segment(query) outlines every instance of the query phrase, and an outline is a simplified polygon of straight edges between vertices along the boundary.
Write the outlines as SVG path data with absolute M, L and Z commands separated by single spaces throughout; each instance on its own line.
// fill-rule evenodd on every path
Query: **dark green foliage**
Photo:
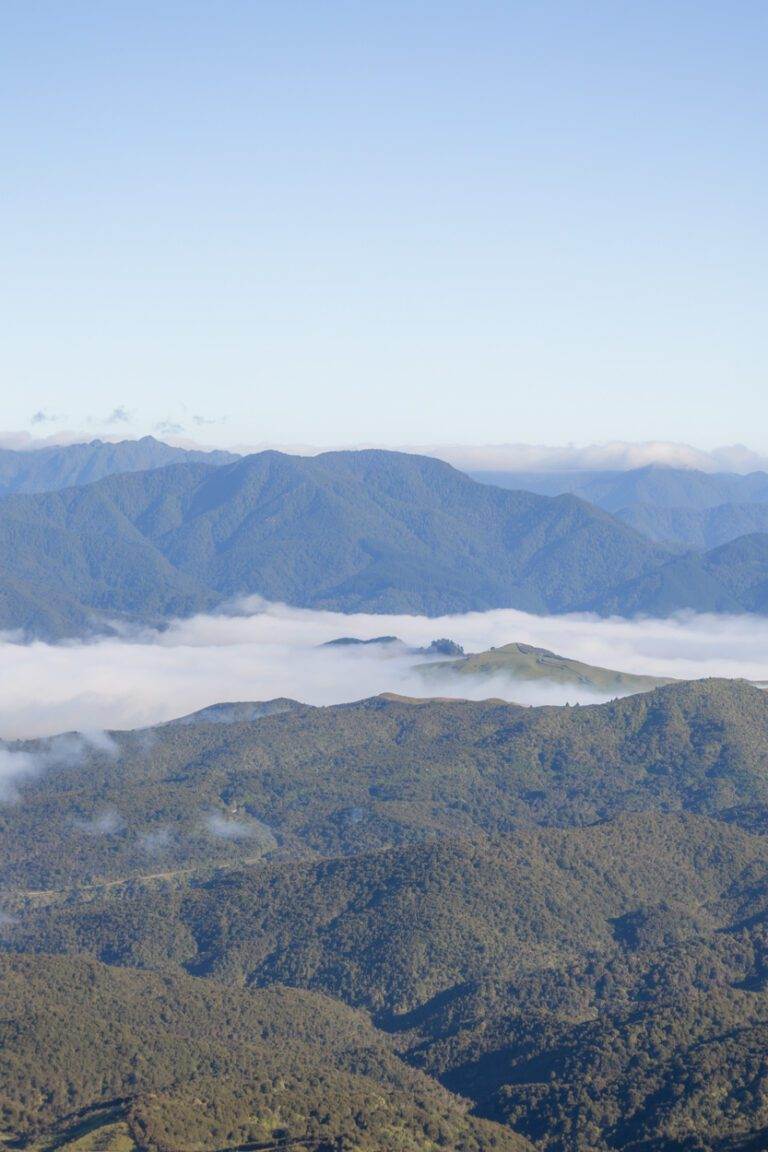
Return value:
M 526 1144 L 509 1130 L 468 1117 L 458 1100 L 420 1073 L 399 1062 L 390 1043 L 362 1017 L 325 998 L 280 988 L 256 993 L 224 989 L 211 982 L 113 969 L 83 960 L 17 957 L 0 960 L 0 1113 L 4 1130 L 35 1138 L 67 1114 L 123 1097 L 138 1142 L 165 1150 L 188 1146 L 219 1147 L 250 1139 L 267 1139 L 277 1127 L 302 1137 L 308 1131 L 329 1136 L 348 1134 L 351 1148 L 416 1152 L 434 1147 L 433 1141 L 469 1152 L 522 1152 Z
M 96 751 L 83 761 L 22 782 L 23 804 L 0 807 L 0 883 L 36 888 L 277 855 L 322 856 L 370 852 L 448 834 L 475 838 L 533 824 L 587 825 L 633 810 L 684 811 L 712 814 L 739 809 L 739 820 L 750 820 L 751 807 L 767 804 L 768 696 L 744 682 L 704 681 L 670 686 L 596 707 L 527 708 L 495 702 L 410 702 L 380 697 L 356 704 L 325 708 L 298 706 L 251 723 L 166 725 L 145 733 L 114 734 L 120 750 L 118 758 Z M 115 828 L 102 836 L 82 823 L 109 812 L 120 818 Z M 213 835 L 209 817 L 212 811 L 235 823 L 231 836 Z
M 673 1148 L 713 1149 L 760 1146 L 768 1127 L 768 996 L 765 989 L 766 924 L 746 930 L 737 924 L 707 935 L 675 907 L 638 912 L 637 919 L 665 923 L 644 942 L 633 936 L 626 949 L 606 958 L 557 967 L 506 983 L 488 983 L 465 988 L 449 1003 L 424 1012 L 411 1032 L 411 1057 L 454 1089 L 475 1098 L 480 1113 L 515 1125 L 544 1149 Z
M 768 696 L 745 683 L 701 680 L 589 708 L 522 708 L 498 703 L 416 702 L 384 698 L 328 709 L 283 702 L 215 711 L 147 733 L 117 734 L 119 759 L 101 752 L 20 783 L 18 800 L 1 810 L 3 875 L 0 974 L 0 1094 L 7 1131 L 46 1145 L 73 1111 L 128 1094 L 127 1117 L 139 1147 L 206 1149 L 264 1135 L 278 1127 L 353 1135 L 355 1149 L 521 1149 L 520 1137 L 548 1152 L 759 1152 L 768 1130 Z M 120 815 L 98 827 L 87 820 L 105 811 Z
M 664 930 L 673 938 L 724 923 L 744 894 L 735 889 L 744 873 L 765 866 L 763 842 L 734 828 L 702 818 L 655 814 L 620 818 L 594 828 L 523 830 L 490 843 L 446 840 L 398 850 L 306 864 L 254 866 L 190 884 L 123 886 L 91 894 L 86 902 L 58 902 L 42 908 L 27 907 L 15 925 L 6 927 L 3 944 L 12 949 L 84 953 L 107 962 L 187 971 L 237 985 L 280 983 L 323 991 L 387 1019 L 410 1011 L 468 981 L 562 965 L 586 954 L 611 953 L 618 943 L 662 943 Z M 662 906 L 672 910 L 663 924 L 658 920 Z

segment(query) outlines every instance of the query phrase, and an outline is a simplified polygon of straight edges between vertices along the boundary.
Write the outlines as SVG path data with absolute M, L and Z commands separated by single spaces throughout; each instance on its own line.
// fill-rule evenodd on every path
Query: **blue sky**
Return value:
M 768 257 L 766 191 L 768 168 L 768 4 L 743 1 L 529 3 L 282 0 L 164 3 L 12 0 L 3 6 L 0 40 L 0 253 L 0 427 L 135 434 L 174 427 L 208 442 L 404 443 L 674 439 L 708 446 L 738 441 L 768 450 Z

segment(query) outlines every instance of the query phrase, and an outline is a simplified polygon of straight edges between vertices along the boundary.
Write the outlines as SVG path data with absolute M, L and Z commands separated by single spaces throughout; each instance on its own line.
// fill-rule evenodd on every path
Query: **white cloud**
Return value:
M 151 856 L 159 855 L 169 850 L 173 843 L 173 837 L 169 829 L 163 827 L 158 829 L 153 829 L 143 833 L 139 837 L 139 842 L 140 846 L 144 852 Z
M 11 751 L 0 747 L 0 802 L 6 802 L 15 798 L 16 794 L 16 783 L 24 778 L 34 774 L 37 767 L 35 759 L 32 755 L 21 751 Z
M 207 813 L 204 819 L 205 828 L 212 835 L 217 838 L 236 841 L 253 837 L 258 830 L 256 826 L 251 826 L 246 822 L 229 818 L 218 812 Z
M 388 691 L 411 695 L 461 695 L 476 699 L 497 696 L 525 703 L 592 702 L 597 696 L 547 683 L 524 685 L 485 679 L 462 681 L 461 685 L 430 680 L 428 687 L 414 670 L 415 658 L 371 648 L 320 648 L 325 641 L 347 634 L 364 638 L 393 633 L 412 646 L 423 646 L 436 637 L 451 637 L 472 652 L 514 641 L 538 645 L 586 662 L 623 671 L 682 678 L 726 676 L 768 681 L 768 618 L 682 615 L 671 619 L 635 621 L 578 616 L 538 617 L 509 609 L 433 619 L 410 616 L 347 615 L 310 611 L 251 600 L 244 607 L 246 615 L 202 616 L 172 623 L 165 632 L 146 631 L 93 641 L 55 645 L 0 642 L 0 736 L 6 739 L 45 736 L 70 729 L 132 728 L 161 722 L 221 701 L 263 700 L 284 696 L 319 705 L 350 701 Z M 75 754 L 84 743 L 106 738 L 91 736 L 69 737 L 50 743 L 56 757 Z M 6 766 L 5 779 L 36 769 L 22 758 Z M 25 756 L 23 752 L 6 750 L 5 757 Z

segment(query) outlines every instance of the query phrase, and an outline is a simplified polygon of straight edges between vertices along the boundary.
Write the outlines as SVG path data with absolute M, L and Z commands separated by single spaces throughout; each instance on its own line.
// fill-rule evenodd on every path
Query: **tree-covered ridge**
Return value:
M 642 917 L 669 908 L 668 934 L 672 941 L 721 928 L 742 915 L 750 886 L 768 865 L 763 839 L 709 818 L 651 814 L 624 817 L 596 826 L 567 829 L 527 829 L 479 843 L 445 839 L 407 848 L 308 863 L 273 863 L 197 878 L 104 888 L 36 907 L 34 901 L 21 906 L 16 923 L 5 927 L 3 946 L 17 950 L 83 954 L 111 963 L 204 975 L 235 986 L 285 984 L 324 992 L 387 1019 L 410 1012 L 466 982 L 572 964 L 585 954 L 611 956 L 626 935 L 650 932 Z
M 16 802 L 2 806 L 0 1065 L 6 1132 L 46 1149 L 63 1137 L 72 1113 L 130 1095 L 112 1124 L 127 1125 L 136 1149 L 212 1149 L 280 1129 L 352 1134 L 354 1148 L 399 1151 L 533 1146 L 541 1152 L 758 1152 L 768 1135 L 768 835 L 768 697 L 744 682 L 698 681 L 590 707 L 525 708 L 494 702 L 374 700 L 324 709 L 284 701 L 201 714 L 194 722 L 114 735 L 115 744 L 18 782 Z
M 16 888 L 44 888 L 253 859 L 348 855 L 411 844 L 436 836 L 487 837 L 532 824 L 589 825 L 633 810 L 682 811 L 715 814 L 751 825 L 761 821 L 768 801 L 765 750 L 768 739 L 768 696 L 744 682 L 704 681 L 669 686 L 599 706 L 526 708 L 497 702 L 448 701 L 417 704 L 379 697 L 356 704 L 322 708 L 300 706 L 247 723 L 168 725 L 145 732 L 114 734 L 118 756 L 95 749 L 82 760 L 18 783 L 24 803 L 0 808 L 1 883 Z M 19 746 L 34 753 L 40 743 Z
M 347 1135 L 350 1149 L 428 1152 L 437 1144 L 472 1151 L 524 1152 L 525 1142 L 506 1128 L 471 1118 L 457 1098 L 398 1059 L 390 1042 L 361 1016 L 325 998 L 280 987 L 253 993 L 224 988 L 211 981 L 109 968 L 86 960 L 43 957 L 0 958 L 0 1114 L 4 1131 L 43 1140 L 51 1125 L 77 1110 L 121 1099 L 137 1146 L 171 1150 L 181 1147 L 214 1148 L 251 1140 L 268 1140 L 277 1129 L 293 1134 Z
M 647 815 L 610 822 L 597 828 L 531 830 L 486 849 L 451 843 L 315 865 L 288 865 L 222 875 L 201 884 L 111 890 L 101 896 L 20 913 L 16 928 L 6 924 L 6 947 L 62 949 L 97 964 L 143 966 L 178 980 L 181 967 L 199 977 L 192 984 L 231 985 L 246 997 L 283 979 L 369 1004 L 405 1059 L 471 1100 L 478 1115 L 509 1124 L 544 1149 L 576 1151 L 644 1147 L 713 1149 L 758 1146 L 765 1120 L 765 1064 L 768 849 L 765 840 L 709 818 Z M 246 1130 L 235 1097 L 200 1074 L 194 1093 L 220 1101 L 216 1107 L 191 1110 L 203 1133 L 235 1115 L 228 1137 L 239 1139 Z M 162 1095 L 162 1119 L 152 1121 L 154 1104 L 139 1107 L 150 1123 L 179 1125 L 190 1099 L 171 1090 Z M 171 1028 L 166 1060 L 176 1068 L 180 1053 Z M 327 1054 L 329 1037 L 302 1024 Z M 302 1126 L 305 1114 L 297 1103 L 292 1124 Z M 330 1092 L 327 1075 L 319 1091 Z
M 110 627 L 115 621 L 160 623 L 172 616 L 207 610 L 250 593 L 304 607 L 342 611 L 439 614 L 507 607 L 542 613 L 588 610 L 604 613 L 663 615 L 678 610 L 765 612 L 768 581 L 768 537 L 751 511 L 741 522 L 747 534 L 709 551 L 678 555 L 607 512 L 572 495 L 547 496 L 480 484 L 441 461 L 416 455 L 372 450 L 298 457 L 267 451 L 216 466 L 202 459 L 108 475 L 92 483 L 36 494 L 11 494 L 0 500 L 0 627 L 53 639 Z
M 696 470 L 652 465 L 626 471 L 550 473 L 474 472 L 469 474 L 486 483 L 548 495 L 573 494 L 609 512 L 650 539 L 668 546 L 704 552 L 746 535 L 768 531 L 768 474 L 759 471 L 744 475 L 732 473 L 708 473 Z

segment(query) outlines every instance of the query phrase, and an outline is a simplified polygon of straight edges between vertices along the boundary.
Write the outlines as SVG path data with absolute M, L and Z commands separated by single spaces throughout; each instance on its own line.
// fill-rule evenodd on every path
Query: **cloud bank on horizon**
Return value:
M 375 648 L 321 647 L 326 641 L 348 635 L 366 639 L 390 633 L 415 647 L 446 636 L 473 652 L 519 640 L 589 663 L 622 671 L 688 679 L 710 676 L 739 677 L 768 682 L 768 618 L 683 615 L 671 619 L 635 621 L 578 616 L 539 617 L 508 609 L 440 618 L 340 614 L 292 608 L 251 599 L 242 606 L 243 615 L 209 615 L 176 621 L 165 631 L 142 630 L 115 637 L 59 645 L 0 642 L 0 737 L 7 740 L 47 736 L 65 731 L 139 727 L 162 722 L 218 702 L 268 699 L 285 696 L 318 706 L 346 702 L 389 691 L 413 696 L 450 695 L 476 699 L 499 697 L 525 704 L 593 703 L 608 698 L 562 685 L 484 677 L 460 683 L 423 678 L 413 667 L 420 659 Z
M 532 472 L 585 471 L 625 471 L 652 465 L 716 472 L 721 471 L 741 473 L 768 469 L 768 454 L 737 444 L 701 449 L 688 444 L 670 441 L 615 441 L 582 445 L 550 445 L 515 443 L 481 444 L 404 445 L 363 443 L 328 445 L 271 442 L 245 443 L 218 441 L 214 444 L 196 439 L 201 427 L 226 424 L 228 419 L 195 415 L 186 423 L 169 418 L 162 419 L 131 435 L 132 414 L 122 405 L 88 431 L 62 430 L 41 436 L 27 430 L 0 430 L 0 449 L 27 451 L 66 446 L 98 439 L 112 443 L 152 434 L 178 447 L 194 449 L 225 449 L 243 455 L 273 449 L 296 455 L 316 455 L 326 451 L 378 448 L 435 456 L 465 471 L 509 471 Z M 30 417 L 33 426 L 60 421 L 65 418 L 39 410 Z M 117 424 L 126 425 L 121 434 L 110 430 Z

